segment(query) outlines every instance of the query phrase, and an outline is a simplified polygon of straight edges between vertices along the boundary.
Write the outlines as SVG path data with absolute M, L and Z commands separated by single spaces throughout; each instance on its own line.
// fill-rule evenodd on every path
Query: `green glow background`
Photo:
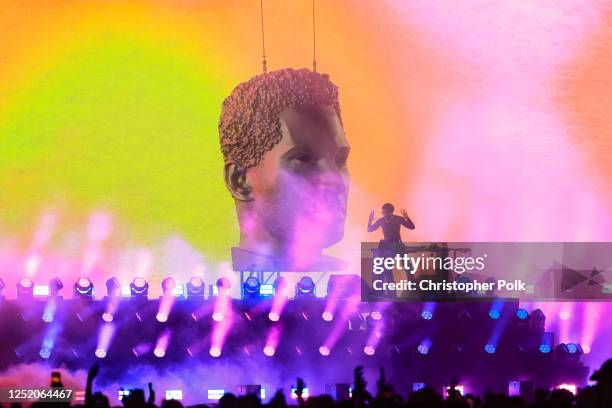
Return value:
M 39 81 L 20 91 L 10 113 L 0 123 L 0 149 L 7 160 L 0 161 L 0 172 L 10 183 L 4 193 L 20 204 L 15 206 L 5 202 L 10 211 L 3 211 L 4 224 L 12 230 L 31 227 L 39 211 L 42 198 L 52 197 L 49 208 L 58 209 L 68 202 L 70 214 L 61 222 L 84 222 L 92 208 L 109 211 L 123 222 L 129 220 L 129 238 L 144 244 L 178 230 L 184 239 L 216 258 L 223 258 L 228 248 L 237 238 L 233 204 L 222 180 L 222 159 L 218 143 L 217 123 L 222 99 L 231 89 L 230 85 L 223 87 L 218 76 L 179 51 L 167 49 L 138 40 L 128 41 L 126 37 L 107 36 L 71 54 Z

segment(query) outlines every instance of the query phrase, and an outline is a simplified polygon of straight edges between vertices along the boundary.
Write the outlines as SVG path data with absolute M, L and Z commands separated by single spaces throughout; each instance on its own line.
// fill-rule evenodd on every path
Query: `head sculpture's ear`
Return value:
M 224 166 L 224 175 L 225 183 L 227 188 L 235 199 L 241 201 L 253 201 L 252 193 L 252 189 L 247 179 L 247 170 L 232 161 L 227 161 Z

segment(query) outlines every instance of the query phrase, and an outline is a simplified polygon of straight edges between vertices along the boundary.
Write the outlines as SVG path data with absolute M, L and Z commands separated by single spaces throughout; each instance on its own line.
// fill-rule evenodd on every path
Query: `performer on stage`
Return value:
M 225 184 L 235 201 L 240 229 L 240 244 L 231 250 L 234 270 L 287 271 L 321 271 L 344 270 L 346 262 L 322 253 L 324 249 L 343 239 L 349 183 L 349 174 L 347 164 L 350 148 L 343 129 L 337 88 L 326 75 L 305 69 L 284 69 L 258 75 L 237 86 L 223 103 L 219 125 L 220 143 L 225 163 L 224 172 Z
M 415 225 L 409 217 L 405 209 L 401 209 L 402 216 L 394 215 L 394 206 L 390 203 L 385 203 L 382 207 L 382 217 L 377 220 L 373 223 L 374 219 L 374 211 L 370 212 L 367 228 L 368 232 L 373 232 L 382 227 L 383 235 L 383 239 L 380 240 L 378 248 L 374 252 L 374 256 L 381 257 L 392 257 L 405 251 L 405 247 L 402 241 L 400 231 L 402 226 L 411 229 L 415 229 Z M 394 282 L 392 270 L 385 270 L 381 277 L 384 282 Z M 408 279 L 411 279 L 410 270 L 405 271 Z
M 407 228 L 412 230 L 415 229 L 415 225 L 409 217 L 406 210 L 402 208 L 401 212 L 402 216 L 394 215 L 394 206 L 390 203 L 385 203 L 382 207 L 382 217 L 372 223 L 374 219 L 374 211 L 371 211 L 368 221 L 367 231 L 370 232 L 376 231 L 378 228 L 382 228 L 384 238 L 381 242 L 392 244 L 398 244 L 402 242 L 400 231 L 402 225 Z

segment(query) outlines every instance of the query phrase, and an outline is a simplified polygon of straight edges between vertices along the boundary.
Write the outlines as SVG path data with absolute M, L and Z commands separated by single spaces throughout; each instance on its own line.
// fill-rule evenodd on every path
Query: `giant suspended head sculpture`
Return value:
M 219 124 L 220 144 L 224 159 L 224 174 L 226 186 L 235 200 L 240 230 L 240 245 L 232 250 L 234 269 L 247 270 L 325 270 L 337 269 L 341 261 L 323 254 L 322 250 L 340 241 L 343 237 L 349 182 L 347 163 L 350 149 L 343 128 L 337 88 L 326 75 L 304 69 L 283 69 L 256 76 L 236 87 L 223 103 Z

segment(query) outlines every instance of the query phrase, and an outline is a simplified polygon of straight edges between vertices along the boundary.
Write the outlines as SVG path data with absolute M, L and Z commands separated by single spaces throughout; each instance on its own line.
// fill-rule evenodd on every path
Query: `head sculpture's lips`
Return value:
M 344 215 L 346 211 L 345 205 L 343 201 L 340 197 L 335 196 L 331 196 L 324 200 L 314 200 L 307 204 L 307 208 L 308 212 L 314 213 L 318 213 L 337 214 Z

